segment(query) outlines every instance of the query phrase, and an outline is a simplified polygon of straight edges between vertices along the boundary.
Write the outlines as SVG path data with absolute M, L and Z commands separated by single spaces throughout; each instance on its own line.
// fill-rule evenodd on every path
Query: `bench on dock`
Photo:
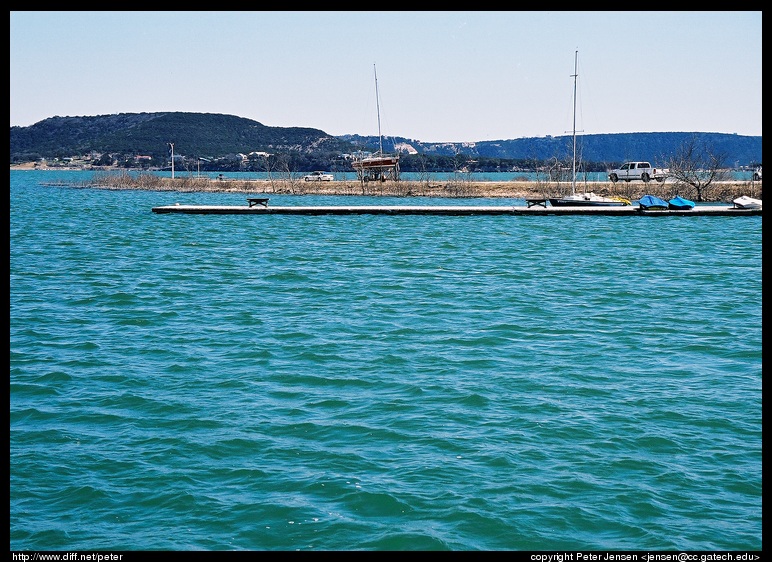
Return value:
M 527 198 L 526 201 L 527 207 L 529 208 L 535 205 L 538 205 L 543 207 L 546 208 L 546 204 L 547 200 L 546 198 Z
M 270 198 L 247 198 L 248 203 L 250 208 L 257 204 L 267 207 L 268 202 Z

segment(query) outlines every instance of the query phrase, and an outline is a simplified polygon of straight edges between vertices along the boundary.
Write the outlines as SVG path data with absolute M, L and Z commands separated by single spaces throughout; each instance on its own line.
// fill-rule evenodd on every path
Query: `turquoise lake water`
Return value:
M 18 550 L 762 550 L 762 217 L 741 217 L 156 215 L 150 208 L 170 204 L 245 204 L 243 194 L 145 192 L 43 187 L 41 182 L 80 173 L 10 171 L 10 548 Z M 275 205 L 388 204 L 388 198 L 276 196 Z M 437 200 L 437 204 L 512 204 L 505 200 Z

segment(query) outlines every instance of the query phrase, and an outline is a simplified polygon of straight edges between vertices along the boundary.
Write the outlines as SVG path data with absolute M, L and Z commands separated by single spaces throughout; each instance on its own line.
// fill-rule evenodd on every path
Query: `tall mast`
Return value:
M 376 97 L 377 113 L 378 123 L 379 141 L 379 145 L 380 153 L 383 154 L 383 150 L 381 130 L 380 114 L 379 103 L 379 99 L 377 78 L 377 74 L 375 64 L 374 65 L 374 73 L 375 81 Z
M 572 187 L 571 195 L 575 195 L 576 179 L 576 85 L 578 73 L 577 71 L 578 53 L 578 49 L 575 53 L 575 71 L 572 76 L 574 79 L 573 106 L 573 164 Z

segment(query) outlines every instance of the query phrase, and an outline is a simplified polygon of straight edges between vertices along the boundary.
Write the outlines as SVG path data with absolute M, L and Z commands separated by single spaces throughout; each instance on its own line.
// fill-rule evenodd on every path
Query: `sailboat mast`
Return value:
M 571 193 L 574 195 L 576 186 L 576 87 L 578 72 L 577 73 L 578 49 L 575 53 L 575 71 L 572 76 L 574 79 L 573 106 L 573 164 L 572 187 Z
M 374 70 L 375 84 L 376 96 L 377 116 L 378 122 L 379 144 L 380 154 L 383 154 L 383 148 L 381 130 L 380 112 L 379 105 L 379 99 L 377 78 L 377 74 L 375 64 L 374 65 Z

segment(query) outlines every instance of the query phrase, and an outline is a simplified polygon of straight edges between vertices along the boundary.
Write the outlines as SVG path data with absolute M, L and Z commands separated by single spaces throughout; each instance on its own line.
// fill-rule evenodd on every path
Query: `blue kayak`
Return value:
M 667 202 L 660 198 L 652 195 L 645 195 L 639 199 L 639 205 L 641 209 L 650 210 L 664 210 L 668 209 L 668 202 Z
M 694 202 L 683 198 L 679 196 L 676 196 L 668 201 L 668 205 L 669 209 L 678 210 L 688 210 L 694 208 L 695 204 Z

